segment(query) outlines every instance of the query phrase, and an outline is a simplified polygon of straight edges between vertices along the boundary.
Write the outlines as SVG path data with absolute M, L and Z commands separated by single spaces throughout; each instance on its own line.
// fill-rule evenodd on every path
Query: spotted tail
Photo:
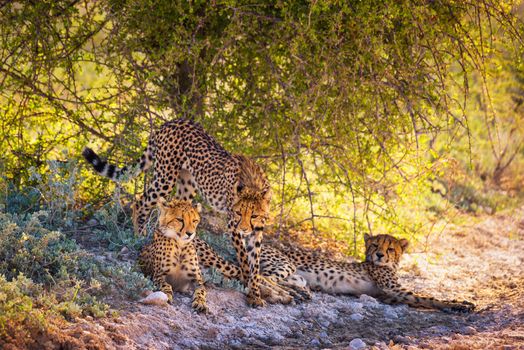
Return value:
M 125 176 L 129 176 L 130 178 L 138 176 L 141 172 L 146 171 L 152 164 L 154 153 L 152 143 L 150 142 L 141 157 L 132 165 L 120 168 L 112 164 L 109 164 L 106 160 L 102 160 L 92 149 L 87 147 L 83 150 L 82 154 L 86 161 L 91 164 L 97 173 L 114 181 L 118 181 Z

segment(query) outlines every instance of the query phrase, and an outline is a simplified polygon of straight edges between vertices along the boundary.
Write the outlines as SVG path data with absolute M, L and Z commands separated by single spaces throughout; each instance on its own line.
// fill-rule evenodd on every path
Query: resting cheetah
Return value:
M 153 241 L 143 248 L 139 258 L 139 264 L 145 274 L 151 276 L 160 289 L 167 295 L 171 302 L 173 297 L 173 290 L 177 291 L 186 292 L 191 282 L 196 282 L 197 286 L 193 295 L 192 307 L 199 312 L 208 312 L 204 282 L 198 263 L 197 255 L 193 243 L 196 233 L 196 228 L 200 220 L 200 206 L 193 207 L 190 202 L 175 200 L 168 204 L 162 198 L 158 202 L 159 213 L 158 226 L 153 237 Z
M 176 182 L 181 199 L 191 199 L 196 187 L 213 208 L 227 213 L 228 227 L 242 272 L 241 280 L 247 285 L 249 291 L 247 298 L 248 304 L 255 306 L 264 306 L 264 301 L 260 297 L 259 255 L 264 226 L 268 216 L 271 193 L 269 184 L 261 168 L 246 156 L 230 154 L 198 124 L 186 119 L 178 119 L 163 124 L 159 130 L 151 136 L 147 148 L 138 162 L 137 174 L 150 168 L 154 160 L 154 172 L 151 184 L 147 186 L 142 197 L 135 202 L 133 220 L 136 232 L 145 233 L 145 224 L 152 208 L 160 198 L 168 197 Z M 127 167 L 119 168 L 102 160 L 92 149 L 84 148 L 83 155 L 99 174 L 116 181 L 129 172 Z M 247 249 L 243 240 L 247 238 Z
M 448 301 L 417 295 L 403 288 L 398 282 L 397 269 L 400 258 L 408 246 L 408 241 L 404 239 L 397 239 L 389 235 L 382 235 L 372 236 L 365 234 L 366 258 L 364 262 L 358 263 L 347 263 L 328 260 L 303 251 L 286 248 L 281 251 L 264 245 L 261 252 L 261 275 L 266 276 L 272 276 L 276 282 L 285 279 L 300 281 L 300 277 L 304 279 L 307 285 L 312 289 L 334 294 L 348 294 L 357 296 L 365 294 L 375 297 L 384 302 L 392 304 L 403 303 L 414 307 L 433 308 L 442 310 L 463 311 L 470 311 L 474 310 L 474 304 L 467 301 Z M 196 243 L 196 251 L 200 254 L 200 246 Z

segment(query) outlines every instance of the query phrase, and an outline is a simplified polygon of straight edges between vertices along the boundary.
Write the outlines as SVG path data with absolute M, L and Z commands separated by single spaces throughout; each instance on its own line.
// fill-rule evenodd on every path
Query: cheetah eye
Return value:
M 239 216 L 243 215 L 242 214 L 240 211 L 236 211 L 235 214 Z
M 253 215 L 252 214 L 251 219 L 255 219 L 259 217 L 259 215 Z
M 177 221 L 181 223 L 185 222 L 184 221 L 183 218 L 176 218 Z
M 199 221 L 200 220 L 193 220 L 193 223 L 197 224 Z
M 393 252 L 396 250 L 393 248 L 388 248 L 388 252 Z

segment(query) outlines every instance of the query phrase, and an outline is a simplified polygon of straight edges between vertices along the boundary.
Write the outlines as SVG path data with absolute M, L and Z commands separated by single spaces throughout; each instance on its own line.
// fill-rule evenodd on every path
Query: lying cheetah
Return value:
M 135 167 L 127 167 L 119 168 L 103 160 L 91 149 L 85 148 L 83 152 L 84 157 L 98 173 L 116 181 L 131 172 L 131 176 L 147 170 L 154 163 L 153 179 L 140 198 L 134 204 L 133 222 L 137 233 L 145 233 L 145 225 L 152 209 L 160 199 L 168 197 L 176 183 L 179 198 L 190 200 L 197 189 L 214 209 L 226 212 L 228 219 L 228 227 L 242 272 L 241 280 L 247 285 L 249 291 L 247 298 L 248 304 L 255 306 L 264 306 L 264 301 L 260 297 L 259 255 L 264 226 L 268 216 L 271 193 L 269 184 L 261 168 L 246 156 L 230 154 L 197 123 L 184 119 L 178 119 L 163 124 L 159 130 L 151 136 L 147 148 Z M 135 174 L 129 169 L 137 168 Z M 247 239 L 247 248 L 244 240 Z
M 303 251 L 288 248 L 281 250 L 266 246 L 262 246 L 261 257 L 261 275 L 270 276 L 277 282 L 285 280 L 295 283 L 304 283 L 312 289 L 334 294 L 348 294 L 357 296 L 367 294 L 389 304 L 403 303 L 414 307 L 431 308 L 443 310 L 462 311 L 472 311 L 475 305 L 467 301 L 448 301 L 417 295 L 403 288 L 398 281 L 397 270 L 401 255 L 405 252 L 409 242 L 405 239 L 397 239 L 389 235 L 382 235 L 372 236 L 365 234 L 366 258 L 364 262 L 358 263 L 347 263 L 328 260 Z M 201 249 L 196 242 L 196 249 L 199 254 Z
M 193 282 L 197 283 L 193 296 L 192 307 L 199 312 L 207 312 L 205 284 L 198 263 L 197 255 L 193 243 L 196 233 L 196 228 L 200 220 L 200 206 L 193 207 L 190 202 L 175 200 L 168 204 L 161 198 L 157 203 L 159 210 L 158 226 L 153 237 L 153 241 L 143 248 L 139 258 L 139 264 L 145 274 L 151 276 L 159 288 L 167 295 L 171 303 L 173 296 L 173 290 L 182 292 L 186 292 L 189 286 Z

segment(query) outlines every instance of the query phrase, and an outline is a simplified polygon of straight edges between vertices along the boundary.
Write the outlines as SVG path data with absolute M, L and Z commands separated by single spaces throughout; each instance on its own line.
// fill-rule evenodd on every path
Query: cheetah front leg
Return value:
M 186 247 L 185 257 L 183 264 L 189 267 L 188 277 L 195 285 L 195 290 L 193 294 L 192 304 L 192 308 L 201 313 L 205 313 L 209 312 L 206 299 L 207 297 L 207 292 L 205 286 L 205 282 L 200 270 L 198 258 L 197 253 L 193 242 Z
M 164 271 L 159 269 L 154 271 L 153 278 L 154 284 L 164 293 L 167 295 L 168 299 L 168 303 L 172 304 L 173 298 L 173 292 L 172 285 L 168 283 L 166 278 L 168 271 Z
M 265 306 L 265 301 L 261 297 L 259 286 L 261 282 L 260 269 L 260 257 L 261 243 L 263 234 L 261 230 L 255 230 L 248 236 L 247 251 L 247 265 L 244 261 L 244 263 L 248 268 L 247 282 L 248 290 L 247 300 L 249 304 L 256 307 L 261 306 Z
M 263 307 L 266 303 L 261 297 L 259 287 L 260 282 L 259 267 L 259 254 L 262 236 L 262 231 L 253 231 L 248 237 L 248 248 L 246 252 L 244 238 L 238 229 L 232 213 L 230 213 L 228 217 L 228 229 L 231 234 L 233 244 L 236 254 L 237 260 L 240 266 L 242 273 L 242 281 L 248 289 L 247 301 L 248 305 L 255 307 Z

